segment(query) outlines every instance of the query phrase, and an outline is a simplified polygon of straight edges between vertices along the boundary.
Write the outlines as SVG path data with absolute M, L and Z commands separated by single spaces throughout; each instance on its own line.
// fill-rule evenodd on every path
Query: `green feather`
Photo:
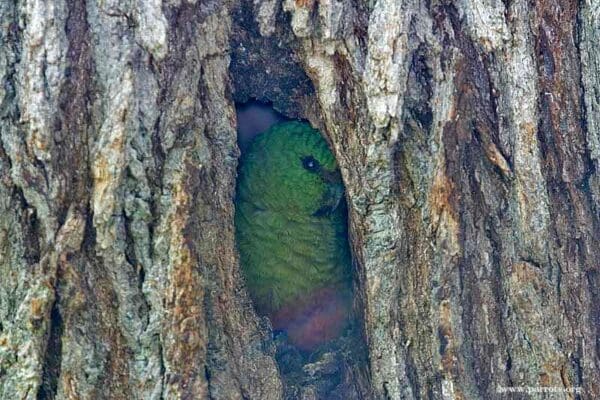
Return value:
M 256 138 L 243 156 L 239 173 L 236 200 L 236 234 L 245 281 L 259 313 L 271 315 L 283 306 L 302 299 L 321 288 L 328 287 L 339 288 L 346 296 L 350 289 L 350 256 L 347 239 L 345 208 L 344 204 L 332 209 L 342 195 L 342 184 L 336 162 L 325 141 L 318 132 L 305 123 L 289 122 L 276 125 Z M 309 171 L 302 161 L 307 157 L 312 157 L 320 166 L 319 171 Z M 324 208 L 330 212 L 318 212 Z

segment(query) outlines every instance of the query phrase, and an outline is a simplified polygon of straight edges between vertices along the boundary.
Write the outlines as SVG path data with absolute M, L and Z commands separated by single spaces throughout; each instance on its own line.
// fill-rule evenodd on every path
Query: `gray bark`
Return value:
M 252 0 L 232 1 L 156 0 L 13 0 L 0 3 L 0 399 L 158 399 L 163 398 L 276 399 L 290 393 L 277 367 L 268 323 L 256 316 L 242 282 L 233 233 L 233 202 L 238 155 L 234 101 L 267 100 L 286 116 L 306 118 L 326 135 L 340 164 L 347 191 L 357 291 L 356 311 L 361 318 L 369 356 L 366 365 L 349 368 L 343 396 L 380 399 L 480 399 L 529 396 L 500 394 L 497 388 L 513 386 L 580 388 L 580 393 L 539 394 L 539 398 L 600 398 L 600 80 L 600 4 L 595 0 L 372 0 Z

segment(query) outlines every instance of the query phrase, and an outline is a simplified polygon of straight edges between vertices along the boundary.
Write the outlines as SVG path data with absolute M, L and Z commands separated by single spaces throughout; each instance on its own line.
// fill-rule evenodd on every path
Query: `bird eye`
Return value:
M 314 157 L 310 156 L 306 156 L 301 158 L 302 164 L 305 169 L 311 172 L 315 172 L 319 170 L 320 166 L 318 162 Z

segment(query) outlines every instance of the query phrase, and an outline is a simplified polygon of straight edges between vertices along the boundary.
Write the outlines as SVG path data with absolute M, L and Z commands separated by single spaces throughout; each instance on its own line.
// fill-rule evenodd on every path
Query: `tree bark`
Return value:
M 526 393 L 502 394 L 506 387 L 551 387 L 562 391 L 540 397 L 593 399 L 600 397 L 600 83 L 600 6 L 596 0 L 375 0 L 362 2 L 354 0 L 141 0 L 133 3 L 114 0 L 13 0 L 0 2 L 0 399 L 279 399 L 290 393 L 278 369 L 268 322 L 256 316 L 240 275 L 233 226 L 235 180 L 238 155 L 234 102 L 253 98 L 270 102 L 286 116 L 306 118 L 326 135 L 339 162 L 346 187 L 357 291 L 356 312 L 361 316 L 368 353 L 367 365 L 348 378 L 347 398 L 402 399 L 456 399 L 529 398 Z

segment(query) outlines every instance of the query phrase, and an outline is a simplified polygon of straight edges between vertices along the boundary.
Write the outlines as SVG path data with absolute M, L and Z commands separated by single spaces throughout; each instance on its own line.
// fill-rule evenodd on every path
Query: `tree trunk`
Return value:
M 6 0 L 0 4 L 0 399 L 276 399 L 290 396 L 275 359 L 269 323 L 255 315 L 240 274 L 233 230 L 234 198 L 237 158 L 235 103 L 255 99 L 269 102 L 286 116 L 306 118 L 326 135 L 340 164 L 347 191 L 357 291 L 356 311 L 361 317 L 368 350 L 367 365 L 354 368 L 344 389 L 346 398 L 403 399 L 449 399 L 528 398 L 527 393 L 502 394 L 505 388 L 536 390 L 545 385 L 559 391 L 541 397 L 594 399 L 600 396 L 600 4 L 595 0 L 317 0 L 139 0 Z

